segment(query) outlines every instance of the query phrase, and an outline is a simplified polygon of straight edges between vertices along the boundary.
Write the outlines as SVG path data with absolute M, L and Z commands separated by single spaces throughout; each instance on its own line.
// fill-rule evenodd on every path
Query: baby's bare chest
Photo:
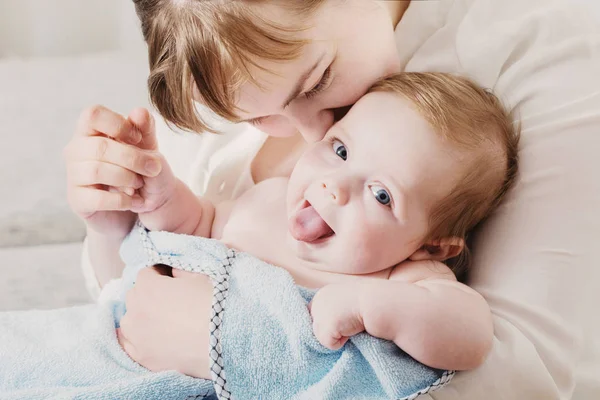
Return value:
M 286 242 L 286 215 L 285 200 L 287 184 L 287 178 L 273 178 L 260 183 L 250 189 L 234 202 L 222 208 L 217 206 L 217 215 L 216 222 L 223 225 L 220 229 L 221 235 L 219 239 L 231 247 L 243 252 L 247 252 L 267 262 L 285 267 L 285 266 L 295 261 L 285 253 Z

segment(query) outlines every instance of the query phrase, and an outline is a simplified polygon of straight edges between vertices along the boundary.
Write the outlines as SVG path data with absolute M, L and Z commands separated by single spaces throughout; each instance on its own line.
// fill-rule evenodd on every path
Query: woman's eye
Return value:
M 331 66 L 329 66 L 324 72 L 319 82 L 310 90 L 304 94 L 307 99 L 310 99 L 317 95 L 326 89 L 331 82 Z
M 344 144 L 338 140 L 334 140 L 333 143 L 333 149 L 336 154 L 337 155 L 345 161 L 347 158 L 348 153 L 346 148 Z
M 260 125 L 264 122 L 265 118 L 266 117 L 257 117 L 259 118 L 255 118 L 247 121 L 249 122 L 249 123 L 255 126 L 259 126 Z
M 376 200 L 383 205 L 390 207 L 391 207 L 391 197 L 387 190 L 382 187 L 377 185 L 374 185 L 370 187 L 371 191 L 375 197 Z

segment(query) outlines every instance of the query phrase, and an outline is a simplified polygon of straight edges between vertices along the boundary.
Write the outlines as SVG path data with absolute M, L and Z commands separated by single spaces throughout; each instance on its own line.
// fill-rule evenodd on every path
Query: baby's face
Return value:
M 362 98 L 341 121 L 332 127 L 323 140 L 312 145 L 301 157 L 290 178 L 287 197 L 289 243 L 299 257 L 315 263 L 315 269 L 346 274 L 366 274 L 386 269 L 406 259 L 422 246 L 424 238 L 428 231 L 429 210 L 451 190 L 460 172 L 460 159 L 456 152 L 450 149 L 410 104 L 407 100 L 391 93 L 371 93 Z

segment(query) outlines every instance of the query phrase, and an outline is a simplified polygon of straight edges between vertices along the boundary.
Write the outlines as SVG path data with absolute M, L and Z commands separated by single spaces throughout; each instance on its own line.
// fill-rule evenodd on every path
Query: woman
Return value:
M 254 129 L 225 137 L 203 136 L 200 149 L 195 139 L 165 137 L 160 149 L 182 178 L 215 201 L 235 197 L 251 183 L 287 173 L 302 145 L 296 130 L 308 141 L 319 139 L 344 107 L 354 103 L 377 78 L 399 70 L 445 71 L 466 75 L 513 105 L 522 125 L 522 178 L 501 209 L 480 230 L 474 241 L 474 264 L 469 284 L 485 296 L 495 316 L 495 346 L 483 368 L 457 376 L 449 386 L 428 396 L 437 400 L 593 398 L 600 393 L 592 371 L 600 353 L 591 340 L 600 330 L 593 308 L 592 284 L 599 282 L 599 272 L 594 268 L 593 239 L 600 236 L 600 217 L 594 207 L 600 202 L 600 181 L 586 179 L 582 171 L 598 169 L 596 132 L 600 126 L 600 62 L 591 56 L 599 51 L 599 30 L 585 12 L 566 0 L 549 3 L 544 0 L 494 2 L 490 0 L 411 2 L 378 2 L 367 0 L 336 0 L 293 2 L 235 2 L 251 8 L 250 19 L 241 18 L 238 10 L 213 9 L 213 25 L 208 13 L 199 20 L 206 24 L 202 31 L 178 30 L 181 21 L 198 17 L 200 2 L 138 1 L 137 5 L 147 40 L 157 44 L 154 34 L 163 28 L 191 46 L 177 46 L 167 40 L 150 48 L 151 88 L 155 105 L 166 118 L 180 127 L 198 130 L 213 126 L 192 111 L 192 97 L 228 120 L 253 122 L 270 137 L 266 139 Z M 155 143 L 143 143 L 146 152 L 134 152 L 122 142 L 144 140 L 155 129 L 146 113 L 135 111 L 127 120 L 98 106 L 82 116 L 74 144 L 99 165 L 96 176 L 82 167 L 82 158 L 69 157 L 69 169 L 83 171 L 69 181 L 72 207 L 87 219 L 89 258 L 100 283 L 119 275 L 122 266 L 114 254 L 134 215 L 112 211 L 126 208 L 133 198 L 122 192 L 90 185 L 127 186 L 143 173 L 146 161 L 156 161 Z M 175 279 L 152 269 L 142 273 L 127 302 L 128 312 L 122 326 L 127 351 L 141 364 L 152 369 L 174 368 L 194 376 L 195 353 L 204 351 L 196 342 L 202 321 L 195 306 L 207 283 L 200 277 L 175 274 Z M 226 43 L 234 49 L 243 48 L 246 52 L 230 52 L 225 45 L 216 60 L 219 68 L 210 68 L 216 53 L 206 50 L 211 39 L 223 43 L 232 27 L 247 28 L 248 21 L 270 21 L 265 31 L 250 30 Z M 205 68 L 177 69 L 169 58 L 186 48 Z M 277 43 L 290 42 L 287 53 L 279 53 Z M 305 39 L 296 48 L 292 37 Z M 239 125 L 225 129 L 240 131 Z M 201 153 L 204 163 L 195 162 Z

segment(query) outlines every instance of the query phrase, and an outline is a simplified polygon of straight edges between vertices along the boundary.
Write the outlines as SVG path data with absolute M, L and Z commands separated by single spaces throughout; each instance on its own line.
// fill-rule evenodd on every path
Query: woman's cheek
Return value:
M 278 115 L 271 115 L 273 116 L 266 117 L 260 124 L 256 125 L 257 129 L 258 129 L 270 136 L 277 137 L 290 137 L 296 134 L 297 130 L 290 122 L 286 117 Z

